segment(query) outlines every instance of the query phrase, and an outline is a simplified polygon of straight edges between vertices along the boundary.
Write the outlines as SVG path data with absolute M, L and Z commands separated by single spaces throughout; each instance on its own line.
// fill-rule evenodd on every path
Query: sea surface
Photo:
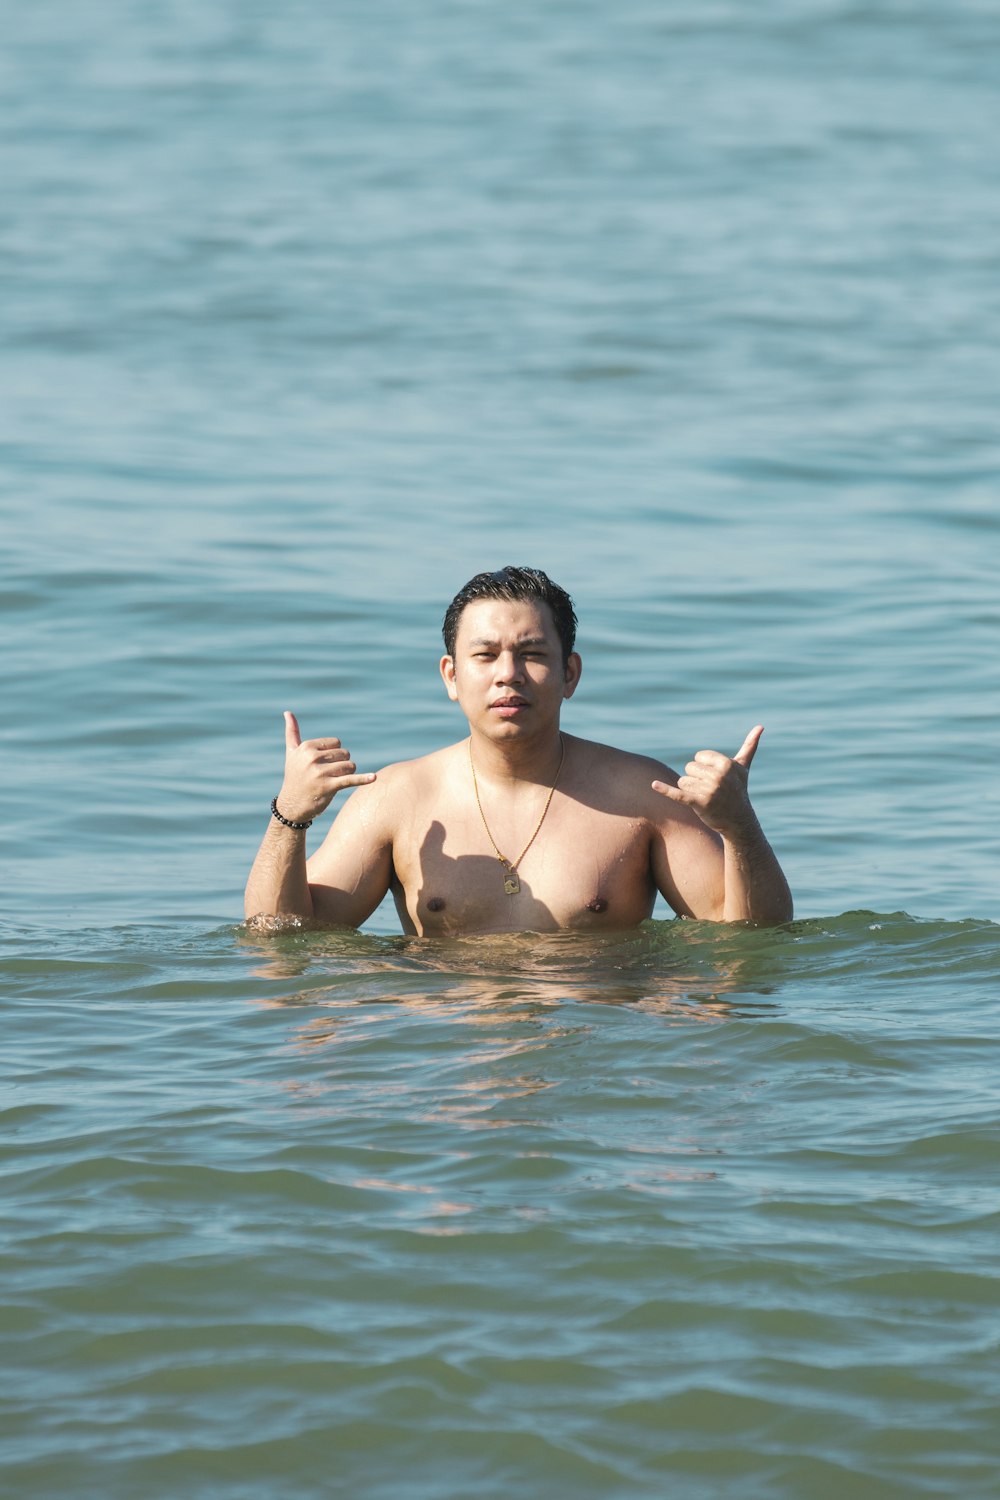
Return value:
M 3 642 L 0 1173 L 0 1490 L 19 1500 L 639 1500 L 993 1500 L 1000 1492 L 1000 734 L 1000 8 L 995 0 L 779 0 L 756 6 L 731 0 L 370 1 L 136 0 L 0 2 L 0 638 Z M 543 566 L 575 596 L 585 674 L 565 727 L 681 766 L 699 747 L 735 751 L 753 723 L 766 725 L 749 786 L 796 895 L 795 922 L 769 931 L 678 922 L 664 905 L 637 933 L 441 940 L 404 939 L 388 904 L 358 933 L 242 928 L 242 887 L 281 778 L 284 708 L 311 734 L 339 734 L 366 771 L 463 736 L 436 674 L 444 605 L 474 572 L 511 562 Z

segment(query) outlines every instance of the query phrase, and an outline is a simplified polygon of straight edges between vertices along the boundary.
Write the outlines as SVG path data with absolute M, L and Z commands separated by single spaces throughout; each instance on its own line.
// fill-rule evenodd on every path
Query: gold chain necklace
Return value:
M 472 752 L 472 741 L 470 736 L 469 745 L 469 756 L 476 802 L 486 833 L 504 872 L 504 890 L 507 895 L 512 896 L 519 893 L 521 888 L 517 873 L 517 867 L 522 861 L 538 835 L 547 814 L 562 768 L 565 756 L 565 740 L 560 732 L 561 753 L 559 765 L 539 820 L 531 836 L 518 857 L 512 861 L 502 854 L 494 840 L 485 816 L 481 803 Z

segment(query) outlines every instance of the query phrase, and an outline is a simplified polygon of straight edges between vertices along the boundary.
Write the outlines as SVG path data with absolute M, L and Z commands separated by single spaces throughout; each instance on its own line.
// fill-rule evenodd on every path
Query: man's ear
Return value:
M 441 658 L 439 663 L 441 675 L 450 699 L 454 701 L 459 700 L 455 678 L 455 665 L 453 657 L 446 655 Z
M 565 675 L 564 698 L 568 699 L 572 697 L 579 683 L 582 672 L 582 660 L 578 653 L 572 652 L 567 659 L 565 667 Z

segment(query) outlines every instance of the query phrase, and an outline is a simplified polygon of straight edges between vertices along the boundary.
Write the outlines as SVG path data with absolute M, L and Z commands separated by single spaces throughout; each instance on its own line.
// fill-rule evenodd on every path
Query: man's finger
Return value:
M 321 774 L 327 777 L 351 773 L 358 769 L 346 750 L 334 755 L 323 757 L 317 762 Z
M 763 732 L 763 725 L 757 725 L 749 732 L 740 749 L 733 758 L 738 763 L 745 768 L 749 768 Z
M 718 751 L 708 750 L 699 750 L 694 757 L 695 770 L 701 767 L 709 767 L 723 772 L 728 764 L 728 759 Z M 689 765 L 689 774 L 691 774 Z
M 298 747 L 301 743 L 301 737 L 298 723 L 294 714 L 290 711 L 284 711 L 286 748 L 290 750 Z
M 688 800 L 679 789 L 661 781 L 655 781 L 651 783 L 652 789 L 669 799 L 684 803 Z

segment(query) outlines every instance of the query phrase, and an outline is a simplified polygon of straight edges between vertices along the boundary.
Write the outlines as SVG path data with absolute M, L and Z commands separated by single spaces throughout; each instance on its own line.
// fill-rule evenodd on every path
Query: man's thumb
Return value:
M 747 735 L 740 749 L 733 758 L 735 762 L 748 769 L 751 763 L 763 732 L 763 725 L 757 725 Z
M 290 711 L 284 711 L 286 750 L 297 748 L 301 743 L 301 736 L 296 716 Z

